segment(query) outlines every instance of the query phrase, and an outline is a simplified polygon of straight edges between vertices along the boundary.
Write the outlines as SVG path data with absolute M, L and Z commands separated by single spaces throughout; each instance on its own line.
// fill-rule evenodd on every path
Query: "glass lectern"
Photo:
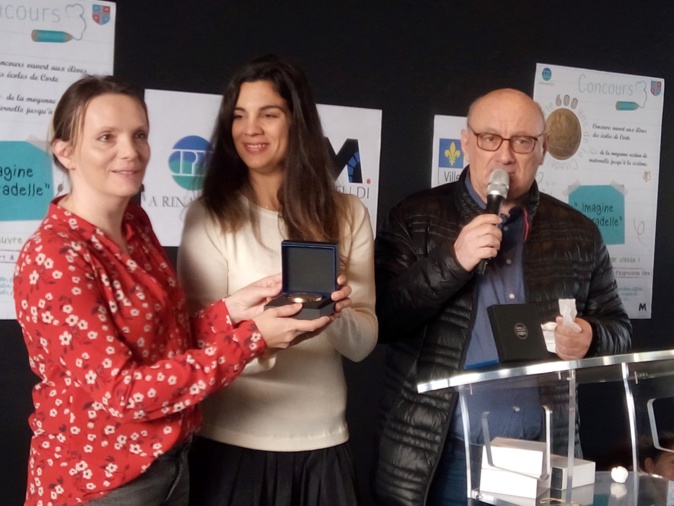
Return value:
M 674 504 L 673 482 L 642 472 L 639 465 L 639 444 L 648 439 L 657 450 L 674 453 L 672 449 L 661 446 L 660 441 L 662 433 L 674 432 L 674 350 L 667 350 L 590 358 L 573 361 L 554 361 L 465 372 L 447 378 L 418 383 L 417 388 L 420 393 L 446 388 L 458 390 L 465 436 L 466 456 L 476 451 L 474 445 L 469 445 L 471 425 L 469 418 L 471 396 L 481 389 L 502 389 L 538 387 L 542 389 L 563 389 L 568 392 L 568 403 L 564 407 L 568 414 L 564 418 L 568 439 L 561 459 L 566 459 L 562 483 L 553 481 L 551 486 L 533 498 L 481 491 L 479 474 L 467 464 L 467 498 L 470 505 L 474 500 L 497 505 L 601 504 L 614 505 L 665 505 Z M 621 381 L 624 388 L 624 409 L 628 421 L 631 452 L 631 469 L 624 483 L 613 482 L 609 472 L 597 472 L 593 484 L 574 488 L 574 444 L 576 437 L 576 394 L 578 385 L 586 383 L 599 383 Z M 559 407 L 542 406 L 545 422 L 545 454 L 541 477 L 550 472 L 550 453 L 555 446 L 549 425 Z M 478 450 L 491 458 L 492 450 L 488 435 L 488 413 L 483 413 L 482 427 L 485 432 L 485 449 Z

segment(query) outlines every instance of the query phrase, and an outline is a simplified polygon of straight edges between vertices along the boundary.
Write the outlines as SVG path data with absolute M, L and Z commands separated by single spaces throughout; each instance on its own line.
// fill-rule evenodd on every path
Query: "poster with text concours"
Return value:
M 115 3 L 99 1 L 21 0 L 0 3 L 0 132 L 0 255 L 0 319 L 13 319 L 15 315 L 12 293 L 12 279 L 15 262 L 22 245 L 37 227 L 44 216 L 51 199 L 66 188 L 65 176 L 53 168 L 47 149 L 47 140 L 51 116 L 58 100 L 67 87 L 85 74 L 110 74 L 113 70 L 115 19 Z
M 152 157 L 145 177 L 141 199 L 141 204 L 148 214 L 161 244 L 166 247 L 179 246 L 186 208 L 200 193 L 203 182 L 203 160 L 210 148 L 209 143 L 220 104 L 221 97 L 217 95 L 156 90 L 146 90 L 145 96 L 150 116 L 150 143 L 152 147 Z M 378 110 L 318 104 L 318 109 L 325 134 L 329 141 L 333 157 L 337 162 L 336 185 L 340 191 L 357 195 L 369 210 L 374 233 L 376 225 L 382 111 Z
M 536 175 L 541 190 L 558 198 L 582 212 L 598 225 L 610 254 L 621 297 L 630 318 L 651 318 L 651 309 L 655 234 L 662 118 L 665 87 L 664 79 L 542 64 L 536 66 L 534 98 L 541 106 L 546 118 L 546 128 L 549 133 L 547 157 Z

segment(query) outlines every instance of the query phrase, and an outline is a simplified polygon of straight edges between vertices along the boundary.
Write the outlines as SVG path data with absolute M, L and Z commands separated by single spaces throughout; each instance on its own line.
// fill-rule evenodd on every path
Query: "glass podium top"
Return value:
M 670 350 L 654 351 L 595 357 L 569 361 L 555 360 L 543 362 L 520 364 L 500 364 L 486 368 L 471 370 L 467 370 L 449 377 L 420 382 L 417 386 L 418 392 L 422 393 L 447 388 L 456 388 L 499 380 L 515 381 L 519 378 L 543 377 L 548 376 L 553 380 L 572 370 L 578 383 L 614 381 L 619 381 L 623 379 L 624 365 L 629 365 L 630 373 L 639 375 L 636 379 L 643 377 L 653 377 L 674 375 L 674 368 L 670 360 L 674 359 L 674 349 Z
M 611 442 L 615 448 L 623 450 L 624 467 L 644 471 L 639 456 L 645 450 L 644 457 L 655 450 L 674 454 L 674 448 L 670 448 L 669 433 L 674 434 L 674 349 L 603 356 L 570 361 L 556 360 L 522 364 L 507 363 L 478 369 L 459 371 L 450 377 L 418 381 L 417 390 L 422 393 L 451 388 L 458 392 L 465 441 L 477 441 L 479 445 L 465 444 L 471 462 L 482 462 L 481 471 L 477 472 L 467 465 L 467 498 L 494 505 L 512 505 L 547 504 L 549 500 L 562 499 L 561 504 L 605 504 L 618 485 L 601 473 L 597 473 L 587 495 L 583 486 L 573 488 L 577 413 L 577 384 L 622 382 L 624 393 L 619 397 L 607 396 L 603 401 L 607 407 L 614 405 L 625 412 L 629 435 Z M 481 393 L 487 392 L 493 400 L 499 389 L 529 388 L 539 386 L 541 406 L 545 411 L 544 436 L 539 439 L 547 444 L 541 458 L 549 458 L 541 472 L 537 471 L 523 481 L 519 463 L 524 457 L 517 453 L 518 443 L 508 443 L 506 456 L 492 462 L 490 453 L 494 451 L 488 415 L 495 419 L 504 411 L 500 405 L 493 411 L 481 401 Z M 649 475 L 639 472 L 639 478 L 626 483 L 628 501 L 619 504 L 638 506 L 674 504 L 674 491 L 667 480 L 658 483 Z M 566 484 L 563 490 L 555 490 L 550 479 L 550 454 L 564 458 L 556 464 Z M 511 483 L 526 483 L 530 488 L 528 497 L 522 488 Z M 539 494 L 539 485 L 548 492 L 533 499 L 533 494 Z M 654 491 L 666 502 L 652 501 Z M 502 496 L 507 493 L 516 493 L 526 497 Z M 487 465 L 484 460 L 483 451 L 487 456 Z M 504 454 L 502 442 L 499 451 Z M 573 500 L 577 494 L 582 500 Z

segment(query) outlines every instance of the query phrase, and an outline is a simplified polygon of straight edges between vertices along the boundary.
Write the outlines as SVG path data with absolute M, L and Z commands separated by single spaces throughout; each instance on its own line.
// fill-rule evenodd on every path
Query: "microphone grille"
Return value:
M 487 195 L 496 194 L 506 199 L 509 187 L 509 175 L 505 170 L 501 169 L 497 169 L 491 172 L 487 188 Z

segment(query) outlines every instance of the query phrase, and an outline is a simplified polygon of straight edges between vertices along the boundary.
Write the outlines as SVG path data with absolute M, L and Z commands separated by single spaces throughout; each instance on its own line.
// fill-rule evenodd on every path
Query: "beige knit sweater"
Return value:
M 349 196 L 349 204 L 354 217 L 354 228 L 347 232 L 339 246 L 341 259 L 346 262 L 345 273 L 352 290 L 352 305 L 320 334 L 295 346 L 276 352 L 270 359 L 252 361 L 232 384 L 203 402 L 204 420 L 200 435 L 222 442 L 253 449 L 273 451 L 302 451 L 330 447 L 344 442 L 349 438 L 345 419 L 346 387 L 342 366 L 342 355 L 356 362 L 363 359 L 375 348 L 377 336 L 373 258 L 373 235 L 367 210 L 355 196 Z M 187 213 L 178 258 L 178 272 L 192 310 L 205 305 L 261 278 L 281 271 L 281 242 L 284 238 L 284 225 L 277 213 L 257 207 L 264 247 L 256 240 L 249 224 L 235 234 L 223 233 L 208 215 L 201 201 L 194 201 Z

